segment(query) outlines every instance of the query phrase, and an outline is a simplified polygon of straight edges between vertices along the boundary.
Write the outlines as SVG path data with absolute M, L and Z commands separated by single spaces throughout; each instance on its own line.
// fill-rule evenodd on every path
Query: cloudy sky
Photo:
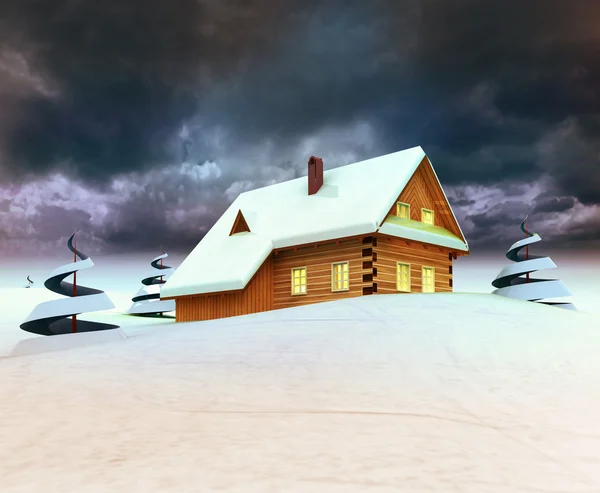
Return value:
M 526 2 L 463 0 L 290 1 L 286 0 L 108 0 L 101 2 L 89 0 L 5 0 L 0 3 L 0 245 L 5 255 L 21 256 L 63 251 L 66 238 L 77 227 L 86 253 L 156 251 L 160 245 L 173 252 L 188 253 L 239 192 L 304 175 L 310 154 L 322 156 L 327 169 L 421 144 L 432 161 L 474 252 L 507 247 L 521 236 L 517 224 L 528 213 L 531 227 L 553 248 L 600 249 L 600 6 L 597 1 L 530 0 Z

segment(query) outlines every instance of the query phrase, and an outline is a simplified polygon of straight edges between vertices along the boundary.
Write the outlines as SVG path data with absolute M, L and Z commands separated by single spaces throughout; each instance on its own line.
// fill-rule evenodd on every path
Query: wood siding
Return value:
M 452 260 L 453 250 L 380 234 L 365 237 L 354 237 L 284 249 L 272 253 L 260 268 L 244 290 L 200 295 L 176 297 L 176 322 L 183 322 L 221 318 L 364 295 L 399 293 L 396 288 L 396 262 L 410 263 L 411 292 L 422 292 L 422 268 L 426 266 L 435 268 L 435 292 L 452 292 Z M 348 262 L 349 274 L 349 289 L 345 291 L 332 291 L 332 263 Z M 292 295 L 292 268 L 306 267 L 306 294 Z
M 458 225 L 454 219 L 449 205 L 444 196 L 443 190 L 438 184 L 432 167 L 427 158 L 424 158 L 400 195 L 394 203 L 388 214 L 389 215 L 396 215 L 396 202 L 402 202 L 410 205 L 410 219 L 416 221 L 421 221 L 421 209 L 424 208 L 434 211 L 434 225 L 443 227 L 465 241 L 460 232 Z
M 363 257 L 363 250 L 370 245 L 362 243 L 360 236 L 315 244 L 302 247 L 280 250 L 274 255 L 273 276 L 273 309 L 283 308 L 358 296 L 362 295 L 364 286 L 372 283 L 363 281 L 363 274 L 372 273 L 372 267 L 363 269 L 363 261 L 372 259 Z M 332 291 L 332 263 L 348 261 L 349 275 L 349 289 L 345 291 Z M 291 274 L 292 268 L 306 267 L 306 294 L 296 295 L 291 295 Z
M 396 288 L 396 262 L 410 263 L 411 293 L 422 292 L 422 267 L 433 267 L 435 274 L 434 292 L 452 292 L 452 258 L 469 253 L 375 233 L 369 235 L 356 236 L 283 248 L 273 251 L 243 290 L 176 297 L 176 322 L 182 322 L 215 319 L 364 295 L 400 293 Z M 402 202 L 410 205 L 410 220 L 421 221 L 421 208 L 434 210 L 434 224 L 447 230 L 464 240 L 428 158 L 425 157 L 400 195 L 394 202 L 387 215 L 396 215 L 396 202 Z M 349 289 L 345 291 L 333 291 L 332 286 L 332 263 L 348 262 L 349 280 Z M 292 268 L 306 267 L 306 294 L 292 294 Z M 230 234 L 250 230 L 242 214 L 239 210 Z
M 176 297 L 176 322 L 183 322 L 214 319 L 247 314 L 270 310 L 273 308 L 273 255 L 271 254 L 250 281 L 244 290 L 182 297 Z
M 451 282 L 452 278 L 451 269 L 452 263 L 450 249 L 384 235 L 377 234 L 374 239 L 377 245 L 374 249 L 376 256 L 375 266 L 377 270 L 377 293 L 384 294 L 399 293 L 396 288 L 396 262 L 410 263 L 411 292 L 416 293 L 422 292 L 422 267 L 431 267 L 435 268 L 435 292 L 453 292 Z

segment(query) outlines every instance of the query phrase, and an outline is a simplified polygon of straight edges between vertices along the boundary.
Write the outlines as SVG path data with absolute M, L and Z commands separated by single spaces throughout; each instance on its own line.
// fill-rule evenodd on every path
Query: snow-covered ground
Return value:
M 0 307 L 2 314 L 0 321 L 0 357 L 10 355 L 20 342 L 33 339 L 39 339 L 43 341 L 46 337 L 26 332 L 20 329 L 20 325 L 35 306 L 42 302 L 65 298 L 42 287 L 40 288 L 0 288 Z M 131 304 L 131 294 L 112 291 L 106 292 L 115 305 L 115 309 L 86 314 L 82 314 L 78 318 L 82 320 L 90 320 L 119 325 L 129 333 L 133 334 L 143 326 L 145 331 L 147 326 L 170 324 L 174 323 L 174 313 L 167 314 L 162 318 L 133 317 L 123 314 Z M 97 340 L 105 336 L 93 337 L 89 334 L 86 339 Z M 28 344 L 21 344 L 21 347 L 27 350 Z M 47 342 L 46 344 L 56 344 L 56 340 L 54 343 Z
M 67 350 L 0 358 L 0 487 L 1 493 L 31 492 L 327 492 L 458 492 L 462 493 L 529 492 L 599 492 L 600 484 L 600 317 L 486 294 L 437 294 L 377 295 L 207 322 L 132 326 L 135 317 L 120 318 L 126 338 Z M 31 307 L 13 300 L 11 318 L 22 320 Z M 85 334 L 57 336 L 73 340 Z

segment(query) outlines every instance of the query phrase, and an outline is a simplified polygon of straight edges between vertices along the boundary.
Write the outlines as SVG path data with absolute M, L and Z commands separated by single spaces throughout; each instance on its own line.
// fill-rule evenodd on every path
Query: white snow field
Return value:
M 600 316 L 485 294 L 438 293 L 402 295 L 374 295 L 213 321 L 145 327 L 122 326 L 127 338 L 82 347 L 0 359 L 0 492 L 5 493 L 206 492 L 295 493 L 334 492 L 458 492 L 462 493 L 529 492 L 598 493 L 600 489 Z M 84 333 L 54 337 L 79 338 Z
M 174 323 L 174 313 L 166 313 L 164 317 L 153 318 L 130 316 L 124 313 L 131 304 L 131 294 L 112 291 L 105 291 L 115 305 L 114 309 L 82 314 L 77 317 L 81 320 L 88 320 L 113 324 L 122 326 L 123 331 L 106 331 L 77 334 L 77 337 L 53 336 L 49 337 L 36 335 L 22 330 L 19 327 L 37 304 L 47 301 L 67 298 L 42 287 L 40 288 L 0 288 L 0 311 L 2 315 L 0 322 L 0 357 L 18 354 L 36 353 L 91 344 L 111 340 L 116 340 L 126 337 L 125 330 L 130 334 L 135 334 L 139 327 L 143 327 L 144 332 L 148 330 L 148 326 L 161 325 L 165 323 Z

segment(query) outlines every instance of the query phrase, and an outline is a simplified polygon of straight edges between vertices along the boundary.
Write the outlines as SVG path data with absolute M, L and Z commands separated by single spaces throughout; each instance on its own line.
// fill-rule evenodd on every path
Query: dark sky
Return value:
M 517 225 L 529 213 L 531 226 L 551 248 L 600 248 L 600 5 L 597 1 L 394 0 L 344 1 L 234 0 L 67 0 L 3 0 L 0 4 L 0 245 L 5 255 L 45 254 L 61 248 L 75 227 L 89 253 L 152 250 L 190 251 L 239 192 L 306 174 L 306 162 L 311 153 L 323 157 L 326 169 L 418 145 L 423 147 L 433 163 L 473 250 L 506 249 L 521 235 Z

